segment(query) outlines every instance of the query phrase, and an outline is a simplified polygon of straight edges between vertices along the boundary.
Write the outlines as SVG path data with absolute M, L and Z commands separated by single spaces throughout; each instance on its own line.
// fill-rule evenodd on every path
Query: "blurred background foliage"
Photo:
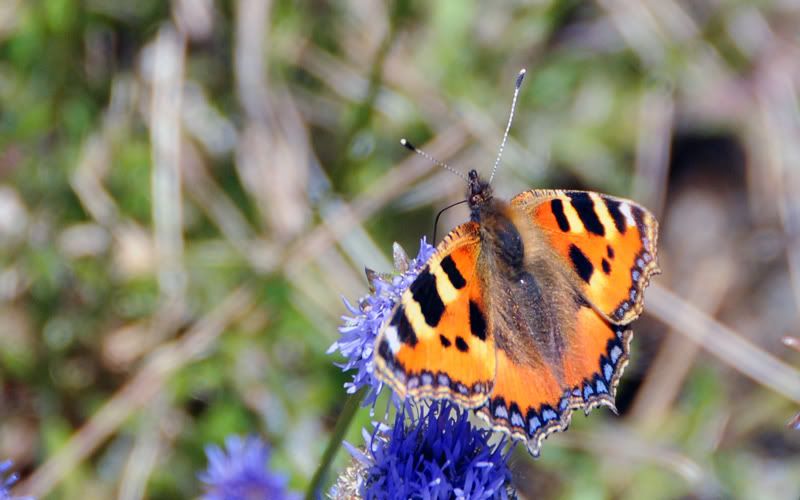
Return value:
M 800 494 L 800 436 L 785 426 L 800 402 L 799 354 L 781 344 L 782 336 L 797 335 L 800 298 L 800 74 L 799 5 L 793 1 L 551 0 L 504 2 L 187 0 L 122 2 L 97 0 L 3 0 L 0 4 L 0 457 L 13 458 L 24 476 L 23 490 L 48 498 L 189 498 L 200 493 L 195 473 L 205 465 L 202 447 L 231 433 L 263 435 L 275 448 L 275 464 L 301 490 L 312 475 L 345 400 L 342 384 L 347 380 L 325 352 L 337 335 L 342 295 L 352 300 L 367 292 L 363 266 L 388 272 L 393 240 L 415 254 L 420 235 L 430 234 L 435 211 L 463 196 L 462 181 L 398 146 L 403 136 L 460 169 L 489 170 L 499 144 L 517 70 L 528 68 L 510 141 L 494 189 L 505 198 L 530 187 L 585 188 L 633 198 L 651 208 L 662 221 L 660 256 L 663 271 L 636 331 L 632 360 L 618 392 L 619 418 L 600 410 L 545 443 L 543 457 L 535 462 L 520 449 L 512 461 L 521 498 L 799 498 Z M 468 217 L 463 207 L 445 213 L 439 235 Z M 348 434 L 354 444 L 371 416 L 363 409 Z M 721 334 L 697 334 L 712 317 L 731 328 Z M 667 289 L 694 306 L 696 315 L 683 315 Z M 335 470 L 348 462 L 341 452 Z

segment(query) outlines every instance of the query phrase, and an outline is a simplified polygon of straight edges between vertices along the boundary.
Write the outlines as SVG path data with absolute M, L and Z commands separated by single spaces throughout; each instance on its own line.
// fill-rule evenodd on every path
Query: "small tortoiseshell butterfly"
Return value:
M 567 428 L 573 410 L 607 406 L 613 410 L 617 383 L 627 362 L 632 334 L 629 325 L 643 310 L 643 292 L 651 276 L 659 272 L 656 260 L 657 222 L 651 213 L 632 201 L 592 192 L 561 190 L 533 190 L 520 193 L 509 202 L 494 198 L 490 185 L 473 170 L 469 172 L 468 202 L 472 219 L 454 229 L 444 239 L 402 297 L 376 339 L 375 360 L 377 377 L 389 384 L 400 397 L 448 399 L 473 409 L 494 428 L 526 442 L 531 455 L 538 456 L 542 440 L 549 434 Z M 518 76 L 509 126 L 524 71 Z

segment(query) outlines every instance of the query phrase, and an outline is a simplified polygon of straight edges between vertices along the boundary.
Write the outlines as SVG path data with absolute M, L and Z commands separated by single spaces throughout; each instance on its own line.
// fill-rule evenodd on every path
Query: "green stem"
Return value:
M 317 500 L 320 496 L 320 489 L 329 468 L 358 409 L 366 393 L 366 388 L 362 388 L 360 391 L 348 397 L 342 410 L 320 463 L 312 478 L 306 493 L 305 500 Z

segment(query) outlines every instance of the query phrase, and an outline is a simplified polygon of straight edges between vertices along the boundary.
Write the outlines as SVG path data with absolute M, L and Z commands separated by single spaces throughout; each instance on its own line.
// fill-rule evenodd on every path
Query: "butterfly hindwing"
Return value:
M 627 324 L 640 315 L 643 308 L 643 293 L 651 276 L 660 272 L 656 263 L 657 223 L 652 214 L 632 201 L 592 192 L 560 190 L 532 190 L 518 194 L 510 204 L 525 211 L 563 260 L 564 265 L 571 268 L 577 276 L 586 299 L 615 324 Z
M 449 398 L 467 407 L 476 407 L 483 403 L 491 391 L 495 374 L 495 345 L 487 317 L 477 265 L 480 249 L 477 223 L 469 222 L 458 227 L 445 237 L 412 284 L 404 293 L 376 340 L 376 373 L 379 378 L 389 384 L 401 398 Z
M 548 434 L 566 429 L 570 422 L 572 411 L 581 409 L 587 412 L 596 406 L 605 405 L 614 409 L 614 398 L 618 381 L 627 363 L 629 344 L 633 333 L 625 327 L 612 324 L 586 304 L 576 311 L 576 320 L 569 331 L 564 331 L 565 341 L 559 364 L 538 364 L 535 359 L 515 360 L 506 350 L 498 349 L 497 360 L 497 373 L 494 390 L 486 404 L 477 413 L 495 429 L 510 434 L 513 438 L 525 440 L 531 454 L 538 456 L 542 441 Z
M 581 307 L 577 312 L 574 330 L 568 333 L 570 350 L 564 353 L 562 363 L 564 367 L 565 382 L 570 391 L 570 406 L 574 409 L 582 409 L 586 412 L 597 406 L 607 406 L 616 411 L 614 399 L 618 382 L 627 364 L 630 343 L 633 333 L 627 325 L 617 325 L 607 320 L 587 304 Z

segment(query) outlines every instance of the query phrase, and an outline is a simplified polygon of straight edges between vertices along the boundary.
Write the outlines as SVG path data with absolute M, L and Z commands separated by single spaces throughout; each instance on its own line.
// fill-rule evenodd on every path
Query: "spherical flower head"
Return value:
M 435 249 L 423 238 L 420 243 L 420 249 L 417 257 L 409 262 L 399 245 L 395 245 L 395 263 L 398 273 L 394 275 L 381 275 L 368 271 L 373 291 L 370 295 L 362 297 L 356 307 L 345 299 L 344 303 L 350 314 L 342 317 L 344 323 L 339 329 L 341 337 L 329 348 L 328 353 L 339 351 L 347 360 L 339 365 L 344 371 L 354 371 L 351 381 L 344 384 L 347 393 L 352 394 L 364 387 L 369 388 L 363 403 L 366 406 L 374 404 L 383 385 L 374 374 L 374 348 L 375 340 L 382 326 L 386 321 L 403 293 L 412 283 L 433 253 Z
M 511 486 L 511 474 L 507 461 L 509 452 L 504 453 L 505 441 L 489 444 L 491 431 L 474 427 L 468 420 L 469 411 L 445 401 L 432 403 L 419 417 L 407 425 L 404 412 L 399 412 L 392 427 L 380 426 L 373 436 L 366 435 L 367 444 L 366 453 L 361 453 L 349 447 L 355 458 L 365 464 L 366 470 L 363 482 L 363 497 L 373 499 L 405 499 L 409 498 L 448 499 L 452 498 L 467 499 L 514 498 Z
M 10 491 L 12 486 L 17 482 L 19 477 L 17 473 L 6 474 L 12 466 L 14 462 L 7 460 L 0 463 L 0 500 L 33 500 L 33 497 L 23 497 L 13 496 Z
M 300 499 L 299 495 L 287 491 L 287 477 L 270 472 L 267 467 L 270 456 L 269 447 L 256 437 L 247 437 L 231 436 L 226 438 L 224 450 L 214 445 L 207 446 L 205 451 L 209 462 L 207 470 L 199 475 L 199 479 L 204 483 L 205 492 L 202 498 L 206 500 L 273 500 Z

